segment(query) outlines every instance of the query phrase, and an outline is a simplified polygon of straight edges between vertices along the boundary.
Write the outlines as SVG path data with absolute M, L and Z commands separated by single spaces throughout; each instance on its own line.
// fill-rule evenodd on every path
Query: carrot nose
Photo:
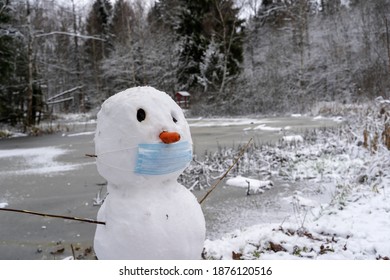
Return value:
M 173 132 L 163 131 L 159 136 L 163 143 L 168 144 L 174 143 L 179 141 L 180 139 L 181 138 L 179 133 L 175 132 Z

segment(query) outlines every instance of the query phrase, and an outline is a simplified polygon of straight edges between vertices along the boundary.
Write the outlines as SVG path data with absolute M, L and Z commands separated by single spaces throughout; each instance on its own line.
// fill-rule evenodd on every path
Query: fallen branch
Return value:
M 59 218 L 64 219 L 73 220 L 90 223 L 96 224 L 100 224 L 104 225 L 107 223 L 99 221 L 98 221 L 91 219 L 82 218 L 66 216 L 61 215 L 57 215 L 42 213 L 26 210 L 13 209 L 9 208 L 0 208 L 0 211 L 4 211 L 20 213 L 28 214 L 46 217 L 55 218 Z
M 250 139 L 247 143 L 241 150 L 237 158 L 235 159 L 233 163 L 227 170 L 217 181 L 211 188 L 204 196 L 203 198 L 199 200 L 199 202 L 201 205 L 204 201 L 209 195 L 217 186 L 227 175 L 233 167 L 237 164 L 239 160 L 243 155 L 249 146 L 253 139 L 254 138 L 250 138 Z

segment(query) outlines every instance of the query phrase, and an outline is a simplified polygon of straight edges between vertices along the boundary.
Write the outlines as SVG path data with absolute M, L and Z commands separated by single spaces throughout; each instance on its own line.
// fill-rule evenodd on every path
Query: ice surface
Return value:
M 70 171 L 81 167 L 83 165 L 90 164 L 92 163 L 78 164 L 70 164 L 64 163 L 58 160 L 58 157 L 70 152 L 70 150 L 57 147 L 44 147 L 42 148 L 14 149 L 0 150 L 0 160 L 5 161 L 12 160 L 13 164 L 3 164 L 6 166 L 0 171 L 0 175 L 25 174 L 23 175 L 36 174 L 48 174 L 58 172 Z M 16 165 L 18 169 L 14 169 Z

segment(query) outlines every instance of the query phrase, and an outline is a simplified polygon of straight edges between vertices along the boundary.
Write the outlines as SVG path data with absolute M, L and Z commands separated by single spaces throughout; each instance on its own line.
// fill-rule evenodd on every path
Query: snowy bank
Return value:
M 241 172 L 253 174 L 258 174 L 262 171 L 267 171 L 269 176 L 308 186 L 295 194 L 281 199 L 291 205 L 291 215 L 286 216 L 282 222 L 258 224 L 231 232 L 214 240 L 208 239 L 205 243 L 204 258 L 209 259 L 349 259 L 389 259 L 390 255 L 390 150 L 386 144 L 388 140 L 386 134 L 390 119 L 383 114 L 379 114 L 374 110 L 367 115 L 338 129 L 307 132 L 295 146 L 281 141 L 280 146 L 256 147 L 242 157 L 240 165 Z M 237 176 L 226 183 L 243 187 L 248 186 L 247 180 Z M 332 194 L 324 197 L 324 192 Z M 379 140 L 380 132 L 384 136 Z
M 337 204 L 330 205 L 324 208 L 316 208 L 313 212 L 318 214 L 309 221 L 305 221 L 301 224 L 294 222 L 289 222 L 282 224 L 261 224 L 231 233 L 218 240 L 206 240 L 205 245 L 206 258 L 219 259 L 231 259 L 238 256 L 242 259 L 293 259 L 298 258 L 321 259 L 387 259 L 390 255 L 390 244 L 389 240 L 390 232 L 390 191 L 382 191 L 378 193 L 366 188 L 361 188 L 343 202 L 344 206 Z
M 15 131 L 8 129 L 2 129 L 4 130 L 0 130 L 0 139 L 3 138 L 9 138 L 24 137 L 28 136 L 28 134 L 16 131 Z

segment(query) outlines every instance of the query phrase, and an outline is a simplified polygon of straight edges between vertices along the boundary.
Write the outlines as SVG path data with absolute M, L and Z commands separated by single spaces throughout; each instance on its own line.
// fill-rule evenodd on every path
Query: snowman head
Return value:
M 103 104 L 97 116 L 97 127 L 95 137 L 95 152 L 97 156 L 97 168 L 100 174 L 111 184 L 118 187 L 137 186 L 141 185 L 147 181 L 158 181 L 175 180 L 189 164 L 192 159 L 192 140 L 188 124 L 180 107 L 174 102 L 170 96 L 151 87 L 137 87 L 128 89 L 110 97 Z

